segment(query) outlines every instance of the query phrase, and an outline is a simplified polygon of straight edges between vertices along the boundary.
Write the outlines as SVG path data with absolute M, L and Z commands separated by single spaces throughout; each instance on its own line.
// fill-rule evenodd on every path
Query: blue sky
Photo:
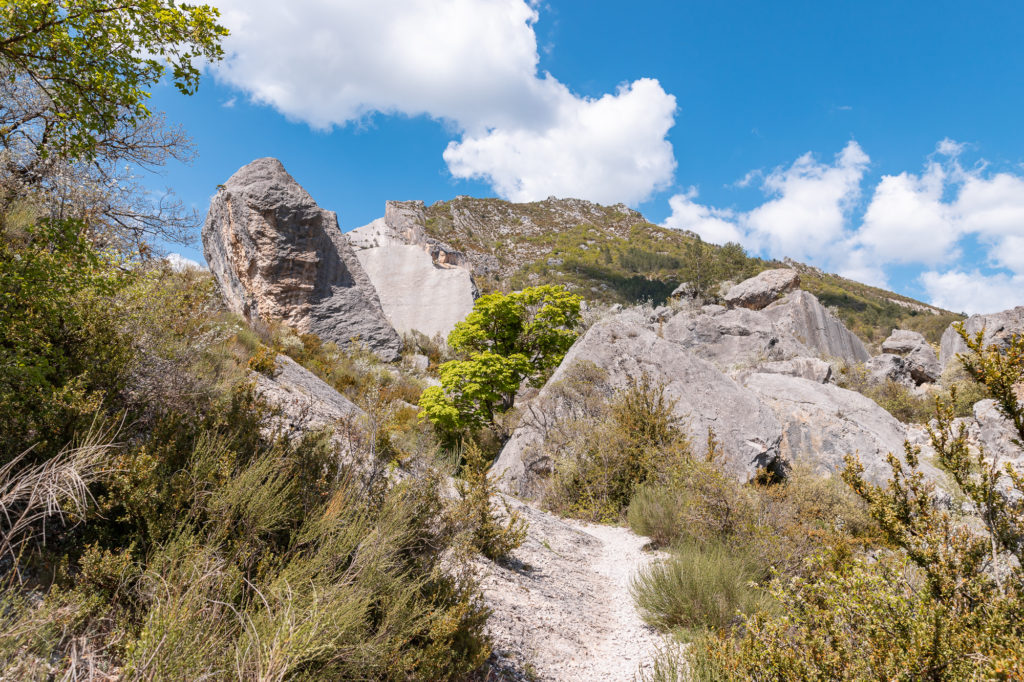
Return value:
M 216 185 L 253 158 L 276 155 L 322 206 L 337 211 L 344 231 L 381 216 L 386 199 L 444 200 L 460 194 L 528 200 L 554 195 L 633 204 L 654 222 L 694 230 L 710 241 L 738 240 L 759 256 L 791 257 L 957 310 L 988 312 L 1024 303 L 1024 129 L 1019 122 L 1024 93 L 1023 3 L 1010 2 L 557 2 L 534 4 L 521 0 L 319 0 L 216 0 L 231 31 L 227 61 L 212 68 L 198 95 L 186 99 L 163 87 L 154 93 L 154 106 L 192 134 L 199 156 L 191 166 L 176 165 L 146 182 L 156 190 L 169 186 L 203 214 Z M 199 246 L 172 249 L 201 261 Z

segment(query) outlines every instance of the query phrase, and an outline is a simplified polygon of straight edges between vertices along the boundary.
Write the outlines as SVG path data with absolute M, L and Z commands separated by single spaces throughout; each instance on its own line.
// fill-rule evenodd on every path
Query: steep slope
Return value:
M 481 199 L 462 196 L 425 207 L 424 234 L 458 249 L 471 264 L 481 290 L 512 290 L 535 284 L 564 283 L 591 300 L 612 303 L 633 303 L 648 299 L 660 304 L 681 284 L 688 283 L 715 293 L 721 281 L 741 281 L 766 269 L 779 267 L 784 264 L 747 256 L 739 245 L 714 246 L 701 243 L 693 233 L 668 229 L 649 223 L 642 214 L 623 205 L 603 206 L 582 200 L 550 198 L 544 201 L 517 204 L 491 198 Z M 800 270 L 803 289 L 814 294 L 868 344 L 879 344 L 895 327 L 920 331 L 935 344 L 948 324 L 963 317 L 904 296 L 849 280 L 803 264 L 787 261 L 784 265 Z

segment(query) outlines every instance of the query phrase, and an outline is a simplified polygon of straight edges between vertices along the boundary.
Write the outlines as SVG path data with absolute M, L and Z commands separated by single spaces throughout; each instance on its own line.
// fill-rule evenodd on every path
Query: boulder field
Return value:
M 645 375 L 662 384 L 693 444 L 703 443 L 710 427 L 722 445 L 721 467 L 741 481 L 751 480 L 761 468 L 787 469 L 800 464 L 824 475 L 838 473 L 847 453 L 859 454 L 869 478 L 879 483 L 888 476 L 887 454 L 902 452 L 906 427 L 866 396 L 827 383 L 832 375 L 826 359 L 857 363 L 870 357 L 862 344 L 809 293 L 795 289 L 781 298 L 763 297 L 761 301 L 773 301 L 761 310 L 707 306 L 678 310 L 668 315 L 661 309 L 646 317 L 637 309 L 627 309 L 596 323 L 576 342 L 550 380 L 528 406 L 526 413 L 547 415 L 549 419 L 524 419 L 500 454 L 493 471 L 507 492 L 527 496 L 537 495 L 554 464 L 547 431 L 570 406 L 560 404 L 562 393 L 555 389 L 577 363 L 590 363 L 601 369 L 611 389 L 620 388 Z M 938 478 L 939 472 L 925 462 L 926 474 Z

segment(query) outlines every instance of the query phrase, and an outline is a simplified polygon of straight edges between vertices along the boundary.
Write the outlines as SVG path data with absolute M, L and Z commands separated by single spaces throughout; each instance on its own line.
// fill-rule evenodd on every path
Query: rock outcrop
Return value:
M 840 359 L 855 363 L 867 361 L 870 356 L 863 342 L 845 327 L 842 322 L 825 308 L 815 296 L 805 291 L 796 290 L 762 310 L 781 330 L 790 334 L 821 357 Z
M 765 362 L 786 360 L 800 356 L 814 356 L 814 352 L 801 343 L 791 334 L 781 329 L 763 312 L 741 308 L 727 309 L 721 306 L 708 305 L 694 312 L 686 311 L 675 313 L 666 308 L 666 315 L 655 315 L 653 321 L 665 321 L 659 331 L 664 338 L 715 364 L 721 370 L 726 371 L 753 367 Z
M 833 378 L 833 372 L 830 364 L 819 358 L 797 357 L 792 359 L 762 363 L 757 366 L 757 372 L 768 374 L 778 374 L 806 379 L 818 383 L 830 383 Z
M 912 380 L 918 385 L 937 382 L 941 378 L 942 368 L 934 349 L 926 343 L 914 349 L 904 357 Z
M 659 336 L 635 310 L 628 310 L 595 325 L 573 346 L 552 378 L 532 403 L 540 413 L 554 417 L 563 409 L 552 396 L 551 387 L 561 380 L 576 362 L 589 362 L 604 370 L 611 388 L 622 388 L 645 373 L 654 380 L 665 382 L 666 395 L 675 402 L 675 412 L 684 422 L 693 442 L 703 442 L 709 427 L 714 430 L 726 454 L 724 469 L 741 480 L 750 480 L 759 468 L 770 466 L 777 460 L 782 428 L 772 411 L 710 363 L 689 352 L 679 345 Z M 528 496 L 536 493 L 538 485 L 551 470 L 551 457 L 545 446 L 545 421 L 524 420 L 502 451 L 492 470 L 507 491 Z
M 766 307 L 784 294 L 799 288 L 800 282 L 799 274 L 794 270 L 786 268 L 767 270 L 734 286 L 726 292 L 723 298 L 727 305 L 759 310 Z
M 781 471 L 801 465 L 824 475 L 841 472 L 846 454 L 860 455 L 868 479 L 879 484 L 889 478 L 888 453 L 901 457 L 907 428 L 867 396 L 831 385 L 832 367 L 824 358 L 841 358 L 855 363 L 869 359 L 863 344 L 807 292 L 795 291 L 761 311 L 718 306 L 649 312 L 631 308 L 611 315 L 592 326 L 573 346 L 550 381 L 526 407 L 523 418 L 493 467 L 506 491 L 527 496 L 539 494 L 559 452 L 560 420 L 572 412 L 574 398 L 559 387 L 577 363 L 596 365 L 612 393 L 644 374 L 663 386 L 692 442 L 703 443 L 710 427 L 722 444 L 721 469 L 740 480 L 750 480 L 761 467 Z M 905 358 L 887 353 L 894 372 L 905 372 Z M 925 461 L 922 467 L 927 476 L 939 479 L 941 474 Z
M 985 344 L 1005 345 L 1013 334 L 1024 334 L 1024 306 L 1020 306 L 1000 312 L 986 315 L 972 315 L 964 322 L 966 330 L 971 336 L 985 330 L 983 339 Z M 956 359 L 957 353 L 966 353 L 968 349 L 963 340 L 952 326 L 946 329 L 941 338 L 940 355 L 941 366 L 945 367 Z
M 888 338 L 882 343 L 881 348 L 884 353 L 890 353 L 899 355 L 903 355 L 911 352 L 922 345 L 928 344 L 925 338 L 921 333 L 907 330 L 894 329 Z
M 321 339 L 345 345 L 355 338 L 386 360 L 398 359 L 402 341 L 386 318 L 373 285 L 338 226 L 336 215 L 319 207 L 310 195 L 288 174 L 279 160 L 263 157 L 241 168 L 220 188 L 213 199 L 202 232 L 205 256 L 229 308 L 251 320 L 282 321 L 300 332 L 317 334 Z
M 419 331 L 430 337 L 437 335 L 443 338 L 471 311 L 477 291 L 471 275 L 471 267 L 461 253 L 425 235 L 423 203 L 416 201 L 403 202 L 387 201 L 384 217 L 346 234 L 361 264 L 375 287 L 385 314 L 392 325 L 400 333 Z
M 936 382 L 941 378 L 942 369 L 935 351 L 922 334 L 917 332 L 895 329 L 882 344 L 883 355 L 872 359 L 873 367 L 868 368 L 874 378 L 884 366 L 886 378 L 917 385 Z M 901 362 L 894 362 L 891 357 L 899 357 Z M 895 371 L 899 366 L 899 372 Z
M 892 353 L 883 353 L 868 360 L 865 364 L 865 369 L 867 373 L 867 378 L 870 383 L 878 384 L 891 381 L 908 386 L 912 384 L 906 362 L 902 356 Z
M 331 441 L 342 460 L 351 460 L 354 453 L 353 444 L 349 437 L 350 431 L 347 427 L 363 417 L 365 413 L 361 409 L 319 378 L 287 356 L 279 354 L 275 360 L 275 368 L 272 376 L 254 372 L 252 374 L 257 394 L 276 410 L 267 427 L 277 434 L 292 438 L 298 438 L 307 433 L 323 429 L 331 429 Z
M 870 399 L 856 392 L 800 378 L 764 373 L 753 373 L 744 378 L 743 385 L 773 410 L 782 427 L 780 454 L 789 466 L 805 466 L 822 475 L 839 473 L 844 467 L 843 458 L 848 454 L 857 454 L 865 468 L 865 478 L 877 484 L 889 478 L 890 470 L 886 460 L 889 452 L 902 457 L 906 429 L 900 422 Z M 921 469 L 929 478 L 936 479 L 940 473 L 927 462 L 922 462 Z

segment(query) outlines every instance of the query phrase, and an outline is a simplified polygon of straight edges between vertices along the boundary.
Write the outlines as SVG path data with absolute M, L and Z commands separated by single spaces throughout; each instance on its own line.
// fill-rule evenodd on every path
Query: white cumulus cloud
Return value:
M 196 261 L 183 256 L 177 253 L 170 253 L 164 258 L 175 272 L 180 272 L 192 269 L 205 269 L 204 266 Z
M 695 203 L 698 194 L 697 187 L 690 187 L 687 192 L 670 197 L 669 203 L 672 212 L 664 224 L 666 227 L 692 231 L 708 242 L 719 244 L 743 241 L 744 237 L 736 223 L 736 213 L 728 209 L 719 209 Z
M 856 142 L 850 142 L 832 163 L 821 163 L 808 153 L 788 167 L 780 167 L 766 174 L 756 170 L 746 174 L 736 186 L 749 186 L 759 181 L 767 200 L 749 211 L 738 211 L 697 204 L 694 188 L 670 198 L 672 213 L 664 224 L 669 227 L 693 230 L 710 241 L 735 240 L 757 253 L 773 257 L 792 257 L 836 271 L 843 276 L 879 286 L 888 286 L 889 267 L 919 267 L 919 280 L 933 304 L 957 311 L 988 312 L 1024 304 L 1024 176 L 1006 172 L 992 173 L 984 161 L 965 169 L 960 160 L 967 146 L 949 139 L 940 140 L 919 173 L 909 172 L 882 176 L 871 190 L 866 208 L 857 210 L 869 158 Z
M 828 253 L 836 240 L 842 237 L 848 212 L 860 193 L 860 184 L 870 159 L 855 141 L 850 141 L 836 157 L 832 164 L 818 162 L 810 153 L 801 156 L 789 168 L 778 168 L 763 179 L 762 188 L 773 198 L 746 214 L 744 221 L 749 232 L 757 242 L 765 244 L 767 252 L 774 256 L 788 256 L 794 258 L 818 258 Z
M 598 99 L 579 99 L 558 83 L 550 88 L 551 106 L 555 119 L 540 126 L 528 125 L 493 128 L 478 135 L 468 134 L 459 142 L 451 142 L 443 154 L 454 177 L 486 179 L 503 196 L 515 201 L 527 201 L 549 196 L 581 196 L 604 203 L 622 202 L 636 204 L 669 184 L 676 166 L 672 146 L 665 138 L 674 121 L 675 98 L 665 93 L 656 80 L 642 79 Z
M 924 272 L 921 276 L 921 280 L 930 298 L 931 303 L 952 311 L 982 314 L 996 312 L 1024 304 L 1024 275 L 1001 273 L 987 275 L 975 270 L 967 273 L 959 269 L 941 273 L 933 271 Z
M 459 137 L 443 153 L 454 177 L 487 179 L 504 197 L 520 200 L 539 199 L 552 194 L 578 196 L 601 201 L 637 203 L 671 182 L 675 164 L 672 147 L 665 137 L 674 120 L 675 101 L 656 80 L 640 79 L 600 98 L 577 97 L 551 75 L 538 73 L 539 56 L 534 28 L 538 15 L 534 0 L 314 0 L 286 3 L 257 0 L 222 0 L 218 4 L 231 34 L 225 43 L 227 58 L 214 69 L 219 79 L 248 93 L 253 101 L 274 107 L 289 118 L 325 130 L 379 113 L 412 116 L 425 115 L 445 122 Z
M 832 163 L 819 162 L 811 153 L 804 154 L 788 167 L 778 167 L 766 175 L 756 172 L 748 173 L 737 186 L 748 186 L 758 180 L 767 200 L 752 210 L 743 212 L 715 208 L 694 203 L 696 192 L 693 188 L 670 199 L 671 214 L 664 223 L 668 227 L 692 230 L 710 242 L 737 241 L 749 248 L 773 257 L 789 257 L 814 261 L 827 257 L 844 236 L 844 227 L 849 213 L 860 192 L 860 184 L 870 159 L 855 141 L 851 141 L 836 156 Z

